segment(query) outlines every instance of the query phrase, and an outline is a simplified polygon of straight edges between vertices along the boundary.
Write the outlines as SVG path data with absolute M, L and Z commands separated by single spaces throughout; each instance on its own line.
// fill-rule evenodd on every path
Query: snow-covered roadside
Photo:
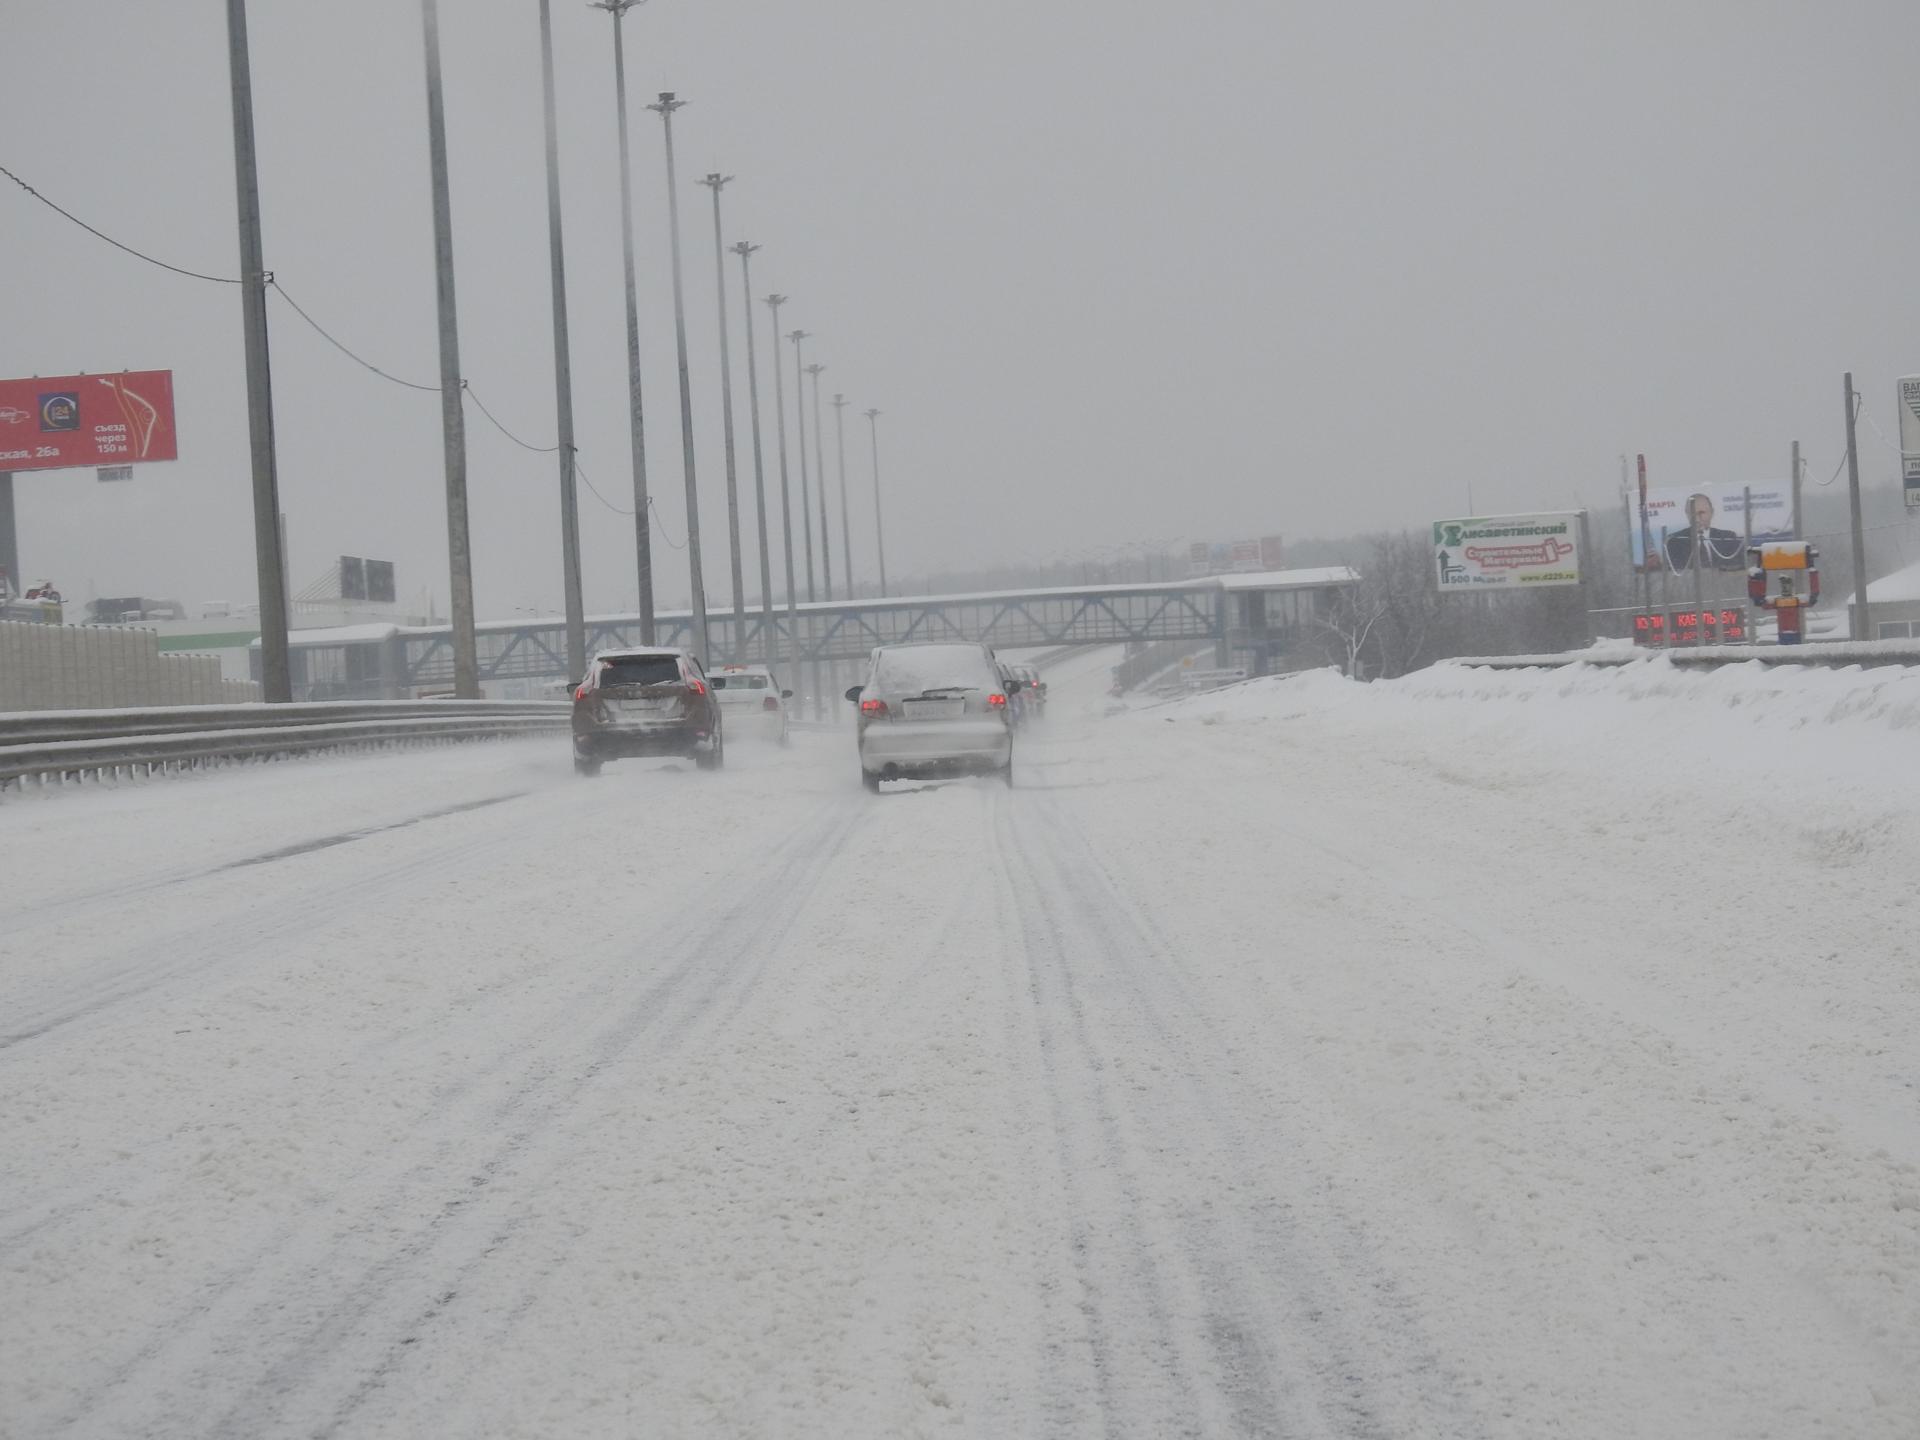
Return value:
M 1920 1070 L 1920 916 L 1911 881 L 1920 857 L 1911 727 L 1920 682 L 1903 672 L 1680 672 L 1662 665 L 1520 673 L 1440 668 L 1394 684 L 1358 686 L 1326 673 L 1250 685 L 1119 719 L 1101 753 L 1061 772 L 1073 784 L 1131 751 L 1141 774 L 1183 792 L 1150 826 L 1129 824 L 1123 786 L 1090 789 L 1080 804 L 1132 887 L 1153 890 L 1195 972 L 1244 997 L 1223 1030 L 1246 1052 L 1286 1058 L 1286 1095 L 1317 1118 L 1288 1132 L 1366 1219 L 1404 1286 L 1467 1354 L 1518 1415 L 1545 1401 L 1535 1434 L 1914 1434 L 1920 1422 Z

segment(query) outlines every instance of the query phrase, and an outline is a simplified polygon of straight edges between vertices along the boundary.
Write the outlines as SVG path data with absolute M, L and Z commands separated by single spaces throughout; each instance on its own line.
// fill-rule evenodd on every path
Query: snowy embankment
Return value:
M 1685 670 L 1661 664 L 1522 672 L 1439 667 L 1398 682 L 1359 686 L 1327 672 L 1255 683 L 1126 717 L 1157 772 L 1184 779 L 1187 864 L 1168 872 L 1179 838 L 1131 836 L 1119 843 L 1187 912 L 1182 932 L 1202 953 L 1246 954 L 1249 934 L 1264 924 L 1276 949 L 1237 1014 L 1249 1038 L 1313 1055 L 1306 1103 L 1345 1118 L 1312 1133 L 1357 1141 L 1322 1154 L 1387 1231 L 1418 1291 L 1452 1296 L 1447 1323 L 1487 1358 L 1502 1390 L 1555 1395 L 1564 1408 L 1540 1433 L 1697 1435 L 1920 1434 L 1920 833 L 1920 674 L 1902 670 Z M 1227 845 L 1259 849 L 1265 885 L 1222 886 Z
M 1018 739 L 1016 789 L 966 781 L 863 793 L 846 731 L 730 753 L 724 773 L 636 761 L 583 783 L 549 741 L 288 765 L 36 800 L 0 810 L 0 1155 L 0 1436 L 896 1436 L 1837 1437 L 1912 1440 L 1920 1419 L 1920 983 L 1912 680 L 1898 672 L 1455 671 L 1366 687 L 1316 674 L 1105 716 L 1105 656 L 1055 666 L 1049 719 Z

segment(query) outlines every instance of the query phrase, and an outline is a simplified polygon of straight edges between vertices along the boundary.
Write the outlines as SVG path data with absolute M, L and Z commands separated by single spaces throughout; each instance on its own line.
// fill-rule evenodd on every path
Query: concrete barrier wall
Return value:
M 156 632 L 118 627 L 77 627 L 0 621 L 0 711 L 244 703 L 261 698 L 257 683 L 223 679 L 219 657 L 160 652 Z

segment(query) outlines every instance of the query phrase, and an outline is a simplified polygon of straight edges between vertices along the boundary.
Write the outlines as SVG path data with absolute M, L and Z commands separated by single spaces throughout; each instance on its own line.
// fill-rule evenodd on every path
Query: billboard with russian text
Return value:
M 1438 586 L 1442 591 L 1493 588 L 1535 588 L 1580 584 L 1579 512 L 1560 512 L 1444 520 L 1433 522 L 1433 548 Z
M 171 370 L 0 380 L 0 472 L 103 467 L 173 460 L 178 456 Z

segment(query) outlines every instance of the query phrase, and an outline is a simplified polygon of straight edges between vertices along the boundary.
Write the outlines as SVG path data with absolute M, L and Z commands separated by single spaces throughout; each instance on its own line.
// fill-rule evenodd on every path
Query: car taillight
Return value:
M 698 679 L 691 679 L 688 683 L 691 691 L 696 695 L 705 695 L 707 692 L 707 687 L 705 683 Z
M 860 703 L 861 712 L 865 716 L 880 716 L 886 714 L 888 708 L 884 700 L 874 699 L 863 699 Z
M 1007 704 L 1007 696 L 1002 693 L 992 693 L 987 697 L 989 706 L 998 709 L 1004 709 Z
M 577 701 L 584 701 L 587 696 L 587 687 L 583 684 L 575 690 L 573 698 Z
M 763 710 L 769 712 L 777 712 L 780 708 L 780 703 L 778 699 L 770 696 L 763 699 Z

